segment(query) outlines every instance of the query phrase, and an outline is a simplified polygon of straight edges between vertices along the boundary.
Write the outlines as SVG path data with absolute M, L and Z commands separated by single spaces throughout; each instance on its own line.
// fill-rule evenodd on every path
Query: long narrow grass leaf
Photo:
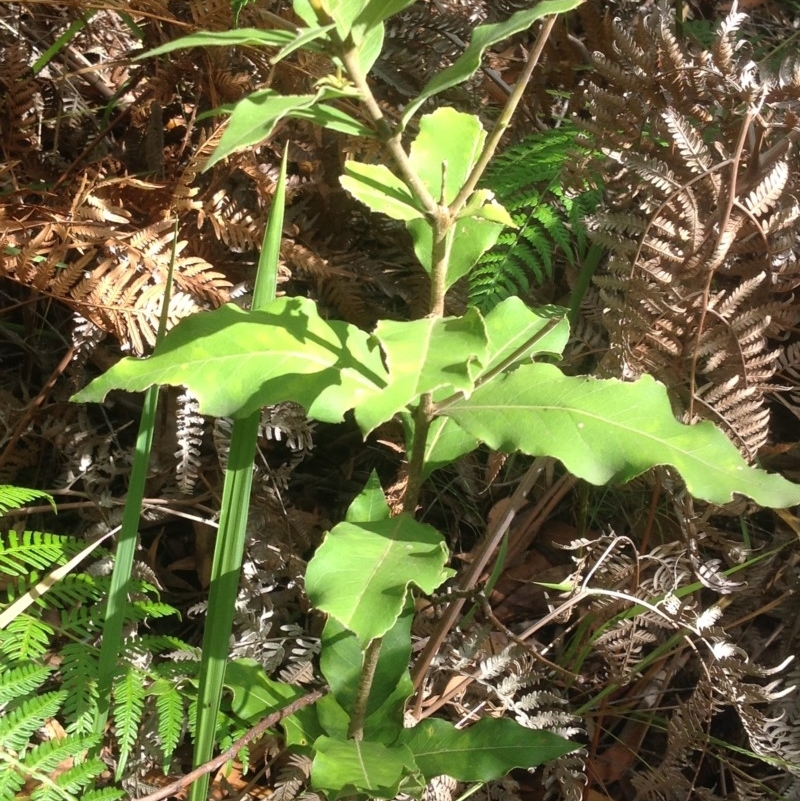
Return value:
M 211 574 L 207 620 L 204 636 L 198 696 L 197 728 L 193 766 L 199 767 L 212 757 L 216 733 L 216 722 L 221 699 L 235 604 L 245 543 L 253 464 L 261 410 L 256 410 L 245 417 L 234 420 L 228 465 L 225 476 L 220 521 Z M 254 310 L 261 310 L 276 297 L 278 258 L 283 220 L 286 170 L 286 157 L 285 153 L 260 256 L 252 305 Z M 207 773 L 192 786 L 190 801 L 206 801 L 209 779 Z

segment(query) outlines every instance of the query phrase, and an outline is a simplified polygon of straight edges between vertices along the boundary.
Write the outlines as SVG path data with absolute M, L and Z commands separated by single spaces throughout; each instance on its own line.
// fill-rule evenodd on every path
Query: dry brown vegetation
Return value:
M 252 48 L 187 50 L 152 60 L 133 57 L 187 33 L 235 26 L 229 0 L 145 0 L 97 5 L 75 0 L 67 3 L 25 2 L 0 5 L 0 366 L 0 483 L 43 488 L 56 496 L 61 513 L 50 529 L 84 535 L 116 524 L 130 466 L 136 399 L 118 396 L 103 410 L 69 404 L 69 395 L 126 351 L 145 355 L 154 343 L 170 258 L 176 253 L 169 322 L 234 299 L 245 302 L 272 197 L 279 156 L 288 143 L 290 177 L 279 289 L 319 299 L 328 314 L 369 328 L 380 317 L 409 318 L 429 291 L 402 228 L 370 216 L 338 186 L 344 160 L 368 155 L 365 144 L 297 121 L 282 125 L 272 139 L 203 170 L 225 122 L 214 110 L 268 84 L 284 93 L 307 92 L 322 75 L 306 54 L 272 67 L 267 53 Z M 583 486 L 554 466 L 516 516 L 504 570 L 475 618 L 441 648 L 424 688 L 423 711 L 447 707 L 455 720 L 477 714 L 510 715 L 578 738 L 585 748 L 532 777 L 522 773 L 481 791 L 487 799 L 800 799 L 800 671 L 790 660 L 800 647 L 797 611 L 799 521 L 791 511 L 699 507 L 666 472 L 612 490 Z M 558 24 L 508 143 L 575 118 L 591 154 L 577 166 L 601 181 L 604 202 L 586 225 L 606 253 L 576 320 L 572 357 L 608 376 L 653 374 L 668 386 L 679 417 L 714 419 L 745 454 L 798 481 L 800 220 L 800 62 L 789 47 L 771 57 L 800 15 L 794 3 L 752 3 L 752 20 L 703 3 L 688 4 L 682 34 L 666 10 L 620 2 L 618 23 L 591 4 Z M 386 485 L 402 481 L 402 437 L 389 425 L 364 445 L 353 426 L 312 427 L 298 408 L 288 404 L 264 411 L 249 549 L 234 654 L 255 657 L 286 680 L 314 683 L 317 621 L 308 616 L 300 582 L 309 553 L 375 467 Z M 141 567 L 189 620 L 169 633 L 197 641 L 195 610 L 203 601 L 229 426 L 197 415 L 191 396 L 170 392 L 160 420 L 142 530 Z M 434 72 L 460 52 L 477 22 L 506 17 L 516 3 L 418 2 L 390 22 L 386 49 L 372 76 L 387 114 L 396 114 Z M 458 568 L 515 488 L 521 466 L 484 452 L 434 476 L 425 498 L 426 516 L 450 534 Z M 529 43 L 523 36 L 496 53 L 474 81 L 448 95 L 447 102 L 491 119 L 518 73 Z M 269 741 L 250 755 L 262 772 L 249 792 L 289 801 L 305 790 L 308 765 Z M 136 797 L 162 780 L 145 728 L 125 786 Z M 288 2 L 258 0 L 242 7 L 238 25 L 274 28 L 292 23 Z M 557 255 L 552 281 L 535 288 L 537 300 L 566 301 L 578 272 Z M 602 594 L 566 599 L 533 583 L 589 577 Z M 250 778 L 236 773 L 215 783 L 216 797 L 245 790 Z M 458 790 L 444 783 L 428 791 L 449 800 Z M 449 300 L 458 311 L 468 290 L 460 286 Z M 163 772 L 181 774 L 181 752 Z

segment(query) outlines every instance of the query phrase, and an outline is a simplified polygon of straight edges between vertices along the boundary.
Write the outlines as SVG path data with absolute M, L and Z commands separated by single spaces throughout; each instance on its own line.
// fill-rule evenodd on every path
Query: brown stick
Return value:
M 240 749 L 286 717 L 321 698 L 324 693 L 316 689 L 263 719 L 247 732 L 226 751 L 172 783 L 146 796 L 140 797 L 135 801 L 160 801 L 185 789 L 202 776 L 211 772 L 234 758 Z

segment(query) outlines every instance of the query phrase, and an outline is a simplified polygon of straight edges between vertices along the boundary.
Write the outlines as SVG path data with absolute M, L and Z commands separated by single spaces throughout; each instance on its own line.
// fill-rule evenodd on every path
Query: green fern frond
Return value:
M 502 232 L 493 249 L 482 256 L 470 274 L 470 302 L 485 312 L 510 295 L 523 296 L 529 292 L 532 281 L 540 285 L 553 278 L 554 253 L 559 250 L 567 262 L 576 265 L 589 247 L 582 218 L 596 207 L 601 193 L 586 183 L 581 194 L 569 196 L 562 190 L 561 179 L 565 164 L 579 147 L 577 131 L 569 125 L 562 128 L 535 134 L 499 155 L 487 170 L 484 181 L 507 210 L 518 227 Z
M 149 693 L 156 698 L 156 708 L 158 715 L 158 733 L 162 749 L 164 764 L 168 765 L 183 733 L 184 728 L 185 708 L 184 697 L 172 681 L 158 679 L 151 687 Z
M 95 576 L 88 573 L 71 573 L 65 576 L 50 588 L 45 599 L 47 605 L 53 608 L 64 609 L 71 607 L 76 607 L 90 603 L 96 603 L 106 595 L 110 580 L 109 576 Z
M 112 787 L 102 788 L 102 789 L 85 792 L 81 797 L 81 801 L 117 801 L 117 799 L 125 798 L 125 793 Z
M 11 661 L 18 662 L 33 661 L 43 656 L 48 650 L 54 634 L 53 628 L 43 621 L 29 614 L 20 614 L 0 632 L 0 653 Z
M 14 666 L 9 669 L 0 669 L 0 706 L 28 694 L 32 694 L 34 690 L 38 689 L 52 672 L 52 668 L 46 666 L 34 664 L 24 664 Z
M 25 531 L 20 534 L 13 530 L 4 536 L 0 536 L 0 573 L 15 576 L 27 574 L 30 569 L 46 570 L 55 565 L 63 564 L 86 544 L 73 537 L 35 531 Z
M 97 790 L 94 790 L 83 793 L 81 797 L 81 801 L 116 801 L 121 798 L 125 797 L 125 793 L 112 787 L 108 787 Z
M 13 753 L 6 751 L 5 747 L 0 747 L 0 801 L 12 801 L 17 795 L 18 791 L 22 788 L 26 781 L 24 772 L 19 768 L 20 762 Z
M 136 668 L 129 665 L 115 682 L 113 690 L 114 698 L 113 716 L 115 724 L 119 755 L 117 769 L 117 775 L 123 774 L 126 763 L 137 740 L 140 725 L 144 708 L 146 677 L 144 673 Z
M 83 791 L 88 786 L 101 774 L 107 770 L 107 766 L 98 758 L 91 758 L 84 761 L 78 761 L 70 768 L 58 775 L 53 784 L 42 784 L 31 793 L 31 801 L 61 801 L 65 798 L 87 798 Z M 65 741 L 70 748 L 80 743 L 85 743 L 84 752 L 96 744 L 100 737 L 92 738 L 71 738 Z M 79 756 L 68 753 L 68 756 Z
M 94 747 L 99 743 L 100 737 L 65 737 L 44 742 L 32 748 L 25 757 L 22 769 L 30 777 L 47 776 L 69 760 L 81 762 L 89 749 Z M 70 786 L 64 779 L 74 768 L 62 772 L 53 782 L 42 782 L 31 794 L 30 798 L 34 801 L 45 799 L 56 801 L 72 796 L 75 792 L 81 789 L 81 785 Z M 89 774 L 82 786 L 84 786 L 105 769 L 105 765 L 101 762 L 99 767 L 90 761 L 81 765 L 81 773 L 86 774 L 88 769 Z
M 23 700 L 17 707 L 10 710 L 6 710 L 0 722 L 0 741 L 6 749 L 20 752 L 27 746 L 32 735 L 43 726 L 47 719 L 55 716 L 59 710 L 67 693 L 63 691 L 52 691 Z
M 88 648 L 84 643 L 68 643 L 60 650 L 61 660 L 60 669 L 63 689 L 68 692 L 63 708 L 66 730 L 71 733 L 86 734 L 92 731 L 97 699 L 97 675 L 99 654 L 96 649 Z
M 55 511 L 55 502 L 51 495 L 43 491 L 7 485 L 0 485 L 0 516 L 4 515 L 10 510 L 19 508 L 25 504 L 38 499 L 44 499 L 48 501 Z

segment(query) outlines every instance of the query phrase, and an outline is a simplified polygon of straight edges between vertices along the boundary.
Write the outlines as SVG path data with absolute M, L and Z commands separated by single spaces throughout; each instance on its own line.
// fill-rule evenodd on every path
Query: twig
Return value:
M 160 801 L 184 790 L 201 777 L 213 771 L 235 757 L 239 750 L 273 726 L 285 718 L 322 697 L 324 693 L 319 690 L 314 690 L 263 719 L 240 738 L 227 750 L 174 782 L 146 796 L 140 797 L 135 801 Z
M 480 552 L 461 581 L 460 589 L 465 592 L 475 586 L 495 550 L 505 535 L 518 510 L 550 460 L 546 458 L 537 458 L 523 477 L 510 499 L 504 514 L 498 522 L 488 533 Z M 448 607 L 422 653 L 413 667 L 412 676 L 415 688 L 419 690 L 430 663 L 455 622 L 465 602 L 465 598 L 457 599 Z M 421 706 L 422 694 L 418 692 L 417 707 L 417 718 Z

